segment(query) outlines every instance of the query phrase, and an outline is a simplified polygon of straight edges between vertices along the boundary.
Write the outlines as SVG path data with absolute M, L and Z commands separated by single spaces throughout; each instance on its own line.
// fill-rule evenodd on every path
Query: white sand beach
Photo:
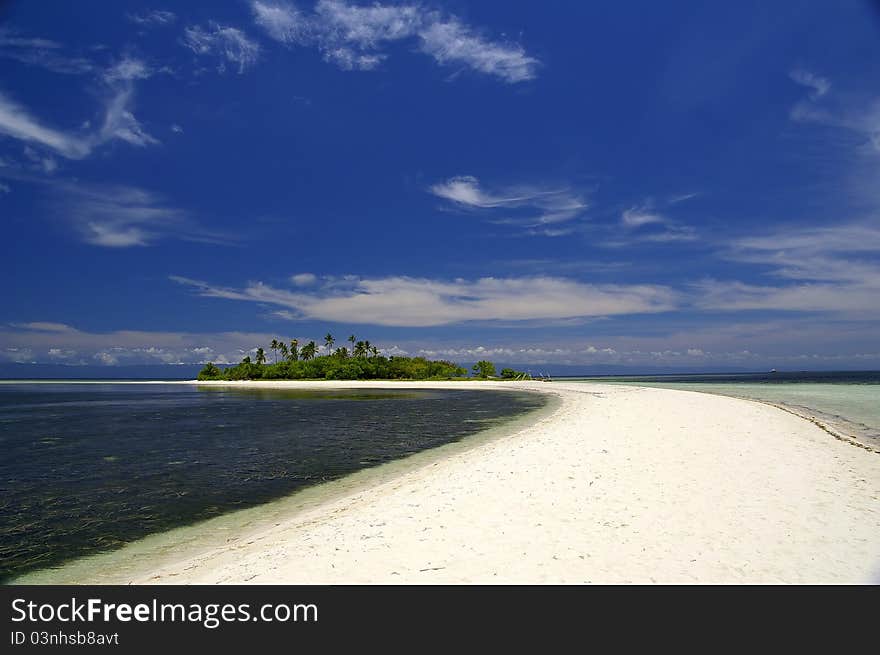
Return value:
M 700 393 L 585 383 L 343 383 L 245 382 L 245 386 L 306 387 L 380 387 L 527 388 L 558 395 L 562 402 L 548 415 L 508 435 L 480 443 L 353 490 L 196 555 L 189 555 L 147 575 L 114 582 L 157 583 L 345 584 L 358 583 L 880 583 L 880 455 L 839 440 L 808 421 L 766 404 Z

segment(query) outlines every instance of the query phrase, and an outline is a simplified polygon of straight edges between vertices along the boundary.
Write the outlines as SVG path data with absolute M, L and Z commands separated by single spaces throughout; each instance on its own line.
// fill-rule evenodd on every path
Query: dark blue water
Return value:
M 499 422 L 539 408 L 547 402 L 542 395 L 521 392 L 445 390 L 359 390 L 324 392 L 255 390 L 179 385 L 61 384 L 0 384 L 0 579 L 58 565 L 72 558 L 115 548 L 144 536 L 278 498 L 304 487 L 466 437 Z

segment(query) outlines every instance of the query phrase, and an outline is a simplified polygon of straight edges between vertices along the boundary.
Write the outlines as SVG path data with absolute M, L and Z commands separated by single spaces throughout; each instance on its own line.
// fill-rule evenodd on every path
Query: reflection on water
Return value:
M 41 385 L 0 385 L 0 578 L 56 565 L 73 557 L 114 548 L 143 536 L 284 496 L 304 487 L 461 438 L 544 405 L 544 396 L 522 392 L 445 390 L 379 390 L 367 389 L 320 391 L 153 385 Z

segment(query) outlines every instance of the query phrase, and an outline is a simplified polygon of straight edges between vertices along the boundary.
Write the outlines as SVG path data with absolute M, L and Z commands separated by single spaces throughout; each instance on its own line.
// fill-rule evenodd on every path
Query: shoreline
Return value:
M 623 386 L 632 386 L 638 388 L 653 388 L 674 390 L 733 398 L 741 400 L 763 404 L 789 413 L 815 425 L 836 439 L 854 446 L 876 454 L 880 454 L 880 450 L 857 435 L 849 434 L 841 427 L 840 423 L 853 423 L 845 416 L 836 417 L 806 405 L 800 406 L 743 395 L 738 395 L 702 389 L 685 389 L 677 387 L 643 387 L 637 384 L 619 383 Z
M 743 396 L 739 399 L 765 404 L 789 413 L 815 425 L 836 439 L 875 454 L 880 454 L 880 449 L 864 441 L 855 435 L 847 434 L 837 427 L 833 420 L 825 419 L 823 417 L 817 418 L 813 413 L 822 415 L 819 411 L 805 406 L 799 407 L 776 402 Z
M 598 383 L 326 382 L 182 382 L 186 384 L 312 388 L 438 387 L 527 390 L 559 396 L 559 403 L 540 418 L 518 429 L 450 453 L 435 448 L 382 466 L 414 464 L 299 507 L 282 507 L 270 520 L 227 527 L 211 545 L 188 549 L 135 570 L 79 582 L 312 584 L 433 583 L 877 583 L 880 579 L 880 459 L 848 442 L 828 439 L 828 430 L 770 404 L 714 394 Z M 195 533 L 220 526 L 218 518 L 190 527 Z M 109 555 L 138 556 L 138 542 Z M 35 573 L 13 583 L 38 582 Z M 432 453 L 431 461 L 410 461 Z
M 155 568 L 166 566 L 183 558 L 194 557 L 211 550 L 224 547 L 275 525 L 280 521 L 292 519 L 319 506 L 393 479 L 414 469 L 426 466 L 455 453 L 463 452 L 487 442 L 503 439 L 529 427 L 551 415 L 561 404 L 556 394 L 550 393 L 547 403 L 542 407 L 505 420 L 463 438 L 377 465 L 364 468 L 335 479 L 311 485 L 284 496 L 247 508 L 226 512 L 216 517 L 151 534 L 114 550 L 69 560 L 57 567 L 32 571 L 10 579 L 5 584 L 27 585 L 50 584 L 128 584 L 130 578 L 145 577 Z M 243 387 L 255 384 L 262 388 L 328 389 L 324 381 L 236 381 L 232 382 L 179 380 L 172 384 Z M 334 389 L 387 388 L 397 382 L 385 381 L 332 381 Z M 459 382 L 433 383 L 415 381 L 419 388 L 458 388 Z M 125 384 L 170 384 L 162 381 L 130 381 Z M 501 391 L 537 392 L 533 390 L 506 386 Z M 80 384 L 107 384 L 102 381 L 79 381 Z

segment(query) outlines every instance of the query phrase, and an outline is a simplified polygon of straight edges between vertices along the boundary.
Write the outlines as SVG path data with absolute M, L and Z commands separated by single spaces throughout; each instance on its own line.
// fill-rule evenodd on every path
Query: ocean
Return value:
M 544 395 L 519 391 L 417 390 L 362 390 L 300 391 L 162 384 L 3 383 L 0 391 L 0 581 L 34 571 L 55 568 L 72 559 L 116 549 L 144 537 L 285 497 L 304 488 L 462 439 L 545 406 Z
M 875 448 L 880 448 L 880 371 L 855 371 L 831 372 L 773 372 L 730 374 L 711 374 L 585 377 L 556 378 L 565 381 L 586 380 L 609 383 L 698 391 L 751 399 L 780 405 L 802 415 L 812 416 L 829 427 Z

